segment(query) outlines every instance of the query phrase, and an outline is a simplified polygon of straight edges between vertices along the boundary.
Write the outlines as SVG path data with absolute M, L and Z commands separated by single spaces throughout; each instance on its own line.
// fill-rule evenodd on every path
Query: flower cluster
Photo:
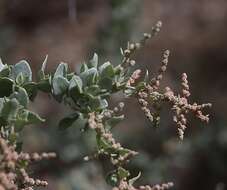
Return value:
M 190 97 L 190 93 L 188 90 L 189 88 L 186 89 L 185 86 L 184 87 L 182 91 L 182 96 L 178 95 L 175 95 L 173 91 L 168 87 L 165 88 L 164 98 L 170 103 L 172 104 L 172 109 L 174 112 L 173 121 L 177 124 L 178 130 L 178 134 L 181 140 L 183 140 L 184 136 L 184 132 L 187 127 L 186 124 L 187 124 L 186 113 L 187 115 L 190 111 L 192 113 L 198 118 L 202 121 L 206 122 L 207 124 L 209 121 L 209 115 L 204 115 L 202 111 L 204 108 L 211 107 L 211 103 L 202 104 L 200 105 L 197 103 L 190 104 L 188 100 L 189 95 Z M 187 84 L 187 75 L 184 73 L 182 76 L 182 84 L 185 85 Z
M 10 145 L 2 138 L 0 138 L 0 190 L 31 190 L 36 186 L 47 186 L 48 184 L 46 181 L 38 179 L 34 179 L 28 175 L 26 169 L 29 164 L 34 161 L 39 161 L 43 159 L 50 159 L 56 157 L 56 153 L 44 153 L 40 154 L 36 153 L 31 154 L 20 152 L 22 153 L 17 153 L 14 146 Z
M 172 186 L 173 188 L 173 184 L 172 182 L 164 183 L 160 185 L 159 184 L 152 186 L 148 185 L 142 186 L 140 186 L 137 188 L 134 187 L 133 184 L 130 184 L 123 180 L 122 180 L 119 185 L 118 187 L 115 187 L 111 190 L 167 190 L 171 188 Z
M 98 145 L 99 147 L 98 154 L 104 154 L 110 157 L 111 163 L 116 166 L 122 165 L 126 162 L 128 162 L 131 157 L 137 155 L 137 152 L 127 149 L 127 150 L 122 147 L 120 143 L 116 142 L 116 141 L 113 137 L 112 133 L 107 129 L 105 127 L 103 124 L 103 120 L 105 119 L 105 113 L 104 115 L 98 114 L 100 115 L 96 115 L 94 112 L 89 114 L 88 124 L 91 129 L 95 129 L 97 133 L 97 138 L 99 139 L 99 143 Z M 121 104 L 120 102 L 119 107 L 122 107 L 122 103 Z M 90 159 L 88 158 L 90 157 L 86 157 L 86 160 Z M 117 154 L 113 154 L 114 151 Z
M 209 115 L 204 115 L 202 111 L 204 108 L 211 107 L 211 103 L 202 104 L 200 105 L 197 103 L 190 104 L 188 99 L 191 94 L 190 91 L 186 73 L 183 73 L 181 78 L 182 82 L 181 81 L 182 89 L 182 93 L 176 95 L 170 87 L 165 87 L 164 93 L 159 89 L 160 85 L 160 82 L 163 77 L 163 73 L 166 71 L 168 62 L 169 55 L 170 53 L 168 49 L 164 53 L 162 63 L 157 76 L 152 78 L 149 82 L 145 83 L 144 88 L 141 88 L 137 93 L 137 98 L 142 110 L 145 114 L 148 119 L 156 124 L 159 122 L 160 118 L 158 111 L 163 103 L 166 102 L 170 103 L 174 113 L 173 120 L 177 126 L 179 138 L 183 140 L 187 122 L 186 115 L 190 112 L 194 114 L 198 118 L 202 121 L 209 123 Z M 151 109 L 149 107 L 152 107 L 153 111 L 152 113 Z
M 162 63 L 160 68 L 158 72 L 158 75 L 151 80 L 151 85 L 149 89 L 151 92 L 154 88 L 155 90 L 159 88 L 160 84 L 161 79 L 162 80 L 164 72 L 166 71 L 169 57 L 170 53 L 170 51 L 168 50 L 166 50 L 163 55 Z
M 159 21 L 155 24 L 156 25 L 152 27 L 151 32 L 152 33 L 144 33 L 143 37 L 140 42 L 132 43 L 128 43 L 127 48 L 123 51 L 121 48 L 121 54 L 123 55 L 123 59 L 121 65 L 124 66 L 129 66 L 127 65 L 134 66 L 135 64 L 135 60 L 131 59 L 131 56 L 139 49 L 144 46 L 145 42 L 149 39 L 155 36 L 160 30 L 162 26 L 162 23 L 163 22 Z

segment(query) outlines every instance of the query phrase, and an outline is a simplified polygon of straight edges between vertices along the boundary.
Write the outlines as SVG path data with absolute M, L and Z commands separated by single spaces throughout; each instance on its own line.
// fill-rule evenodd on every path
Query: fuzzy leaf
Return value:
M 38 78 L 41 80 L 45 79 L 45 71 L 48 57 L 48 56 L 47 54 L 42 64 L 41 68 L 38 73 Z
M 28 122 L 31 124 L 37 124 L 43 122 L 45 122 L 45 119 L 41 118 L 38 114 L 34 113 L 35 112 L 28 111 Z
M 107 77 L 108 78 L 113 78 L 114 76 L 114 69 L 111 63 L 109 62 L 105 62 L 104 64 L 99 67 L 100 74 L 101 78 Z
M 74 75 L 70 81 L 69 87 L 69 91 L 72 91 L 76 88 L 80 94 L 81 92 L 82 94 L 83 90 L 82 88 L 83 84 L 82 81 L 80 77 L 76 75 Z
M 53 90 L 53 94 L 57 96 L 59 95 L 63 95 L 67 90 L 69 85 L 69 81 L 65 78 L 62 76 L 58 75 L 58 76 L 53 78 L 52 84 Z
M 5 78 L 0 78 L 0 97 L 6 97 L 10 96 L 10 95 L 13 91 L 13 86 L 14 84 L 13 80 L 3 77 Z
M 112 79 L 107 77 L 102 77 L 99 82 L 98 85 L 99 83 L 99 85 L 102 89 L 106 89 L 110 91 L 110 89 L 111 91 L 113 86 L 112 83 Z
M 95 52 L 93 56 L 93 57 L 89 62 L 89 66 L 88 64 L 89 68 L 95 67 L 93 68 L 97 68 L 98 62 L 98 56 Z
M 3 105 L 3 107 L 1 111 L 1 117 L 7 121 L 10 121 L 15 119 L 17 114 L 20 107 L 19 102 L 14 98 L 10 100 L 6 100 Z
M 16 78 L 16 83 L 19 85 L 24 85 L 22 84 L 26 82 L 26 77 L 24 77 L 23 73 L 19 73 Z
M 6 65 L 4 65 L 4 66 L 0 72 L 0 77 L 9 77 L 10 71 L 10 67 Z
M 125 148 L 123 149 L 122 149 L 118 151 L 119 155 L 124 157 L 126 155 L 129 153 L 130 153 L 131 150 L 130 150 L 126 148 Z
M 44 79 L 38 82 L 37 87 L 38 89 L 42 91 L 47 93 L 51 92 L 51 78 L 47 78 L 45 79 Z
M 21 111 L 20 111 L 17 117 L 17 119 L 15 123 L 15 127 L 16 131 L 21 131 L 25 125 L 34 124 L 38 124 L 45 121 L 45 119 L 43 119 L 37 114 L 31 111 L 25 109 Z
M 114 127 L 123 120 L 124 120 L 124 115 L 119 115 L 121 116 L 115 116 L 111 118 L 106 121 L 106 124 L 112 128 L 113 127 Z
M 29 99 L 33 101 L 36 96 L 38 92 L 38 85 L 34 82 L 31 82 L 27 83 L 23 86 L 25 90 L 26 90 L 29 97 Z
M 91 68 L 86 71 L 80 74 L 80 76 L 82 80 L 84 85 L 87 86 L 95 84 L 97 80 L 98 74 L 97 69 L 95 68 Z
M 55 72 L 54 77 L 55 78 L 59 76 L 62 76 L 63 77 L 64 75 L 65 77 L 68 71 L 68 64 L 62 62 L 62 63 L 59 64 Z
M 72 126 L 75 121 L 79 118 L 79 114 L 78 113 L 75 113 L 71 114 L 71 115 L 64 118 L 59 122 L 59 128 L 60 130 L 64 130 Z
M 147 69 L 144 77 L 144 82 L 147 83 L 149 82 L 149 71 Z
M 9 97 L 12 98 L 16 98 L 19 103 L 26 108 L 29 102 L 29 98 L 27 93 L 25 89 L 21 87 L 18 87 L 17 91 L 16 91 Z
M 104 109 L 107 107 L 108 107 L 108 102 L 104 99 L 102 99 L 99 97 L 90 96 L 89 99 L 89 104 L 88 104 L 92 111 L 96 110 L 97 111 Z
M 4 98 L 0 98 L 0 114 L 2 110 L 2 109 L 4 106 Z
M 88 66 L 84 63 L 83 63 L 80 68 L 80 73 L 82 73 L 88 70 Z
M 100 93 L 101 89 L 100 89 L 99 85 L 93 85 L 85 88 L 85 92 L 86 94 L 90 94 L 94 96 L 96 96 Z
M 45 71 L 48 58 L 48 56 L 47 54 L 43 62 L 41 67 L 41 71 L 45 72 L 43 71 Z
M 97 135 L 96 140 L 97 140 L 97 144 L 99 149 L 105 149 L 103 150 L 111 148 L 111 144 L 105 139 L 99 135 Z
M 139 172 L 139 174 L 135 177 L 130 179 L 129 181 L 129 185 L 133 185 L 140 177 L 141 176 L 141 172 Z
M 127 178 L 130 174 L 129 171 L 128 171 L 125 169 L 121 167 L 119 167 L 118 170 L 118 177 L 121 179 Z
M 24 81 L 28 82 L 32 80 L 32 72 L 30 67 L 27 61 L 23 60 L 19 62 L 14 66 L 12 67 L 12 71 L 11 76 L 15 81 L 17 77 L 17 76 L 22 73 L 23 77 L 24 77 Z
M 3 64 L 1 58 L 0 59 L 0 73 L 2 71 L 5 65 Z

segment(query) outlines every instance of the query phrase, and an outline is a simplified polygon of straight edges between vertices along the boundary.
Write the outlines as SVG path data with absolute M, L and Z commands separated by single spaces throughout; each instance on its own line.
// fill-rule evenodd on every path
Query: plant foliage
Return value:
M 186 74 L 182 74 L 182 94 L 175 95 L 172 90 L 168 87 L 164 90 L 159 90 L 159 84 L 167 67 L 169 51 L 165 51 L 163 58 L 161 67 L 156 77 L 150 78 L 148 71 L 145 72 L 144 77 L 142 77 L 141 70 L 134 70 L 135 61 L 132 57 L 135 51 L 139 49 L 145 44 L 146 40 L 154 36 L 160 30 L 161 24 L 159 21 L 154 27 L 151 34 L 145 34 L 140 42 L 136 43 L 129 43 L 125 50 L 121 50 L 122 56 L 122 62 L 115 66 L 110 62 L 100 63 L 96 52 L 90 61 L 81 65 L 79 72 L 71 71 L 68 64 L 61 62 L 53 73 L 47 73 L 45 70 L 47 62 L 47 56 L 38 72 L 38 76 L 36 81 L 33 80 L 32 72 L 29 63 L 23 60 L 14 65 L 9 65 L 0 63 L 0 116 L 1 138 L 5 139 L 9 145 L 17 146 L 17 138 L 20 132 L 26 125 L 33 124 L 37 124 L 45 121 L 42 117 L 28 109 L 29 101 L 33 101 L 40 91 L 48 94 L 54 98 L 57 102 L 63 103 L 71 108 L 72 112 L 71 114 L 61 119 L 59 123 L 59 129 L 64 130 L 72 126 L 77 120 L 82 119 L 86 121 L 83 127 L 83 131 L 90 130 L 94 130 L 96 135 L 97 150 L 94 155 L 85 157 L 85 160 L 96 158 L 100 155 L 104 155 L 109 159 L 113 166 L 114 170 L 107 175 L 106 180 L 114 189 L 127 190 L 127 189 L 134 190 L 133 183 L 141 176 L 131 176 L 126 167 L 126 163 L 138 153 L 123 147 L 114 138 L 110 130 L 125 118 L 121 111 L 125 105 L 121 101 L 119 105 L 112 109 L 108 106 L 111 95 L 118 92 L 123 92 L 126 98 L 136 98 L 143 111 L 150 121 L 157 127 L 160 119 L 159 112 L 160 108 L 164 102 L 169 102 L 174 113 L 174 121 L 176 122 L 180 138 L 183 139 L 187 121 L 185 115 L 190 111 L 203 121 L 208 121 L 208 115 L 203 115 L 202 109 L 211 105 L 209 104 L 190 104 L 188 100 L 189 94 L 189 87 Z M 142 186 L 137 189 L 153 189 L 157 188 L 166 189 L 171 187 L 173 183 L 168 183 L 160 186 L 146 187 Z M 26 184 L 21 184 L 16 187 L 21 190 L 26 187 Z M 8 189 L 4 184 L 0 184 L 4 189 Z M 148 107 L 152 107 L 152 112 Z

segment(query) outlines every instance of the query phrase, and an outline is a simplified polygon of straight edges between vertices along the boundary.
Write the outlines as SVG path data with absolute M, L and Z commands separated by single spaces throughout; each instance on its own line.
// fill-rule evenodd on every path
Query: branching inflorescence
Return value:
M 121 49 L 121 53 L 123 57 L 121 63 L 115 66 L 108 62 L 100 64 L 98 60 L 98 55 L 94 54 L 93 58 L 86 64 L 82 64 L 79 72 L 70 71 L 66 63 L 60 63 L 54 73 L 46 74 L 45 70 L 47 59 L 45 59 L 39 72 L 38 77 L 36 82 L 32 81 L 32 72 L 28 63 L 23 60 L 14 65 L 4 65 L 0 62 L 0 147 L 1 151 L 0 157 L 1 161 L 0 168 L 0 190 L 32 189 L 34 186 L 47 185 L 47 182 L 30 178 L 25 169 L 30 162 L 40 160 L 43 158 L 55 157 L 53 153 L 49 154 L 45 153 L 39 155 L 36 153 L 31 155 L 14 151 L 18 148 L 17 137 L 24 126 L 30 124 L 36 124 L 44 121 L 39 115 L 27 109 L 29 101 L 33 101 L 39 91 L 45 92 L 53 97 L 57 102 L 62 102 L 73 110 L 72 114 L 62 119 L 59 123 L 59 128 L 62 130 L 72 126 L 76 121 L 81 120 L 85 121 L 81 131 L 93 130 L 96 136 L 97 150 L 95 154 L 84 158 L 86 161 L 104 155 L 108 158 L 114 169 L 107 174 L 106 180 L 113 188 L 113 190 L 163 190 L 168 189 L 174 185 L 171 182 L 153 186 L 142 186 L 135 188 L 132 184 L 140 177 L 140 173 L 137 177 L 131 177 L 130 173 L 125 167 L 132 157 L 138 154 L 137 152 L 123 147 L 121 144 L 114 139 L 111 129 L 124 119 L 122 112 L 125 103 L 121 102 L 115 108 L 111 109 L 108 104 L 111 95 L 118 92 L 123 92 L 126 97 L 136 98 L 147 118 L 156 126 L 159 124 L 160 118 L 159 113 L 163 103 L 169 103 L 174 114 L 173 119 L 177 126 L 179 138 L 183 139 L 187 122 L 186 115 L 190 112 L 203 121 L 208 122 L 210 118 L 201 111 L 207 107 L 211 107 L 211 104 L 204 104 L 200 105 L 196 103 L 190 104 L 189 99 L 190 94 L 188 81 L 186 73 L 182 74 L 182 93 L 176 94 L 168 86 L 164 90 L 160 89 L 160 83 L 167 68 L 168 60 L 170 52 L 168 50 L 164 52 L 162 63 L 157 75 L 153 78 L 149 78 L 148 70 L 142 80 L 142 72 L 140 69 L 134 70 L 133 67 L 136 63 L 132 58 L 135 51 L 143 47 L 146 41 L 157 34 L 160 30 L 162 22 L 158 22 L 153 28 L 151 34 L 145 34 L 140 42 L 136 43 L 128 43 L 126 50 Z
M 165 88 L 164 92 L 159 91 L 160 82 L 163 77 L 163 73 L 167 70 L 168 58 L 170 53 L 169 50 L 166 50 L 163 56 L 162 65 L 158 72 L 157 76 L 151 79 L 150 83 L 147 84 L 140 90 L 137 92 L 139 104 L 141 105 L 141 108 L 150 121 L 155 122 L 155 124 L 159 123 L 160 118 L 158 112 L 160 107 L 162 103 L 167 102 L 171 104 L 172 109 L 174 113 L 173 120 L 177 125 L 178 129 L 178 134 L 181 140 L 183 140 L 187 122 L 186 116 L 189 112 L 193 113 L 196 117 L 205 122 L 209 123 L 209 115 L 204 115 L 202 110 L 207 107 L 211 107 L 210 103 L 199 105 L 196 103 L 190 104 L 188 98 L 190 95 L 189 86 L 186 73 L 183 73 L 181 78 L 182 82 L 181 81 L 182 89 L 182 93 L 177 95 L 172 91 L 170 87 Z M 148 107 L 151 106 L 155 111 L 153 114 Z M 135 80 L 135 76 L 134 72 L 131 78 Z M 136 78 L 140 78 L 138 74 Z
M 55 153 L 44 153 L 40 154 L 36 153 L 30 154 L 21 152 L 19 153 L 15 151 L 15 147 L 6 142 L 7 141 L 2 138 L 0 138 L 0 189 L 3 190 L 19 190 L 17 189 L 26 190 L 31 190 L 36 186 L 47 186 L 48 184 L 45 180 L 35 179 L 29 176 L 26 170 L 27 166 L 32 162 L 41 160 L 46 159 L 54 158 L 56 155 Z

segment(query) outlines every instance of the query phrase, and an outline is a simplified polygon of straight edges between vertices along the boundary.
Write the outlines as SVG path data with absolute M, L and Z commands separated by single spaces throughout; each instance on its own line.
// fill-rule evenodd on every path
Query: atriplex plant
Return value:
M 203 115 L 202 109 L 211 106 L 211 104 L 205 104 L 199 105 L 196 103 L 190 104 L 187 99 L 190 95 L 188 82 L 186 73 L 182 74 L 182 92 L 176 95 L 168 86 L 163 90 L 159 90 L 159 85 L 167 66 L 169 54 L 168 50 L 164 52 L 162 63 L 157 75 L 153 78 L 149 78 L 148 71 L 141 78 L 141 70 L 132 70 L 135 63 L 131 58 L 135 51 L 139 49 L 145 44 L 146 40 L 156 35 L 159 31 L 162 23 L 158 22 L 153 28 L 151 34 L 144 34 L 142 40 L 138 43 L 128 43 L 126 50 L 121 49 L 122 61 L 119 65 L 113 66 L 109 61 L 102 64 L 98 63 L 98 55 L 94 54 L 93 58 L 86 64 L 82 64 L 79 72 L 70 71 L 66 63 L 60 63 L 54 73 L 45 74 L 45 70 L 47 57 L 43 63 L 36 82 L 32 81 L 32 72 L 28 63 L 23 60 L 14 65 L 7 65 L 0 62 L 0 126 L 1 130 L 0 137 L 0 190 L 11 190 L 24 189 L 29 190 L 36 186 L 43 185 L 47 185 L 47 182 L 33 179 L 28 176 L 26 169 L 30 162 L 44 158 L 55 157 L 54 153 L 31 154 L 23 153 L 17 139 L 20 131 L 28 124 L 35 124 L 45 121 L 40 116 L 35 113 L 28 110 L 29 100 L 33 101 L 39 91 L 47 93 L 53 97 L 57 102 L 62 102 L 72 109 L 72 114 L 62 119 L 59 124 L 59 129 L 66 129 L 79 120 L 84 122 L 83 131 L 94 130 L 96 135 L 97 150 L 94 155 L 85 157 L 87 161 L 93 158 L 97 158 L 101 155 L 105 155 L 113 165 L 114 170 L 109 173 L 106 179 L 108 184 L 113 185 L 113 190 L 117 190 L 168 189 L 174 184 L 170 183 L 152 186 L 142 186 L 135 188 L 132 184 L 140 177 L 140 173 L 137 177 L 131 177 L 129 171 L 125 168 L 125 164 L 138 153 L 121 146 L 121 144 L 116 142 L 110 130 L 125 118 L 121 112 L 124 106 L 123 102 L 111 110 L 108 105 L 108 101 L 111 95 L 118 92 L 123 92 L 126 97 L 136 98 L 142 110 L 150 121 L 156 126 L 160 121 L 159 112 L 160 108 L 164 102 L 168 102 L 171 106 L 174 114 L 173 119 L 176 123 L 180 139 L 183 139 L 187 121 L 185 115 L 190 112 L 203 121 L 208 122 L 208 115 Z

